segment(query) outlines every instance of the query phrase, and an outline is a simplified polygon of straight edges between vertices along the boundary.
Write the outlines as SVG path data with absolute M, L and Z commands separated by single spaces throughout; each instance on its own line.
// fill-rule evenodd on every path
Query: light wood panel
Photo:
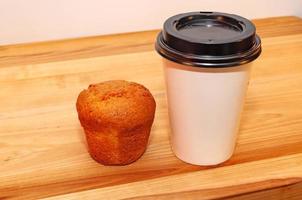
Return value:
M 284 195 L 288 190 L 298 195 L 301 188 L 291 184 L 301 185 L 302 153 L 302 83 L 302 20 L 295 17 L 286 17 L 258 20 L 256 22 L 259 34 L 262 36 L 263 52 L 260 58 L 254 63 L 251 80 L 242 118 L 239 138 L 234 156 L 228 161 L 220 165 L 212 167 L 202 167 L 186 164 L 174 157 L 169 145 L 169 126 L 165 90 L 160 57 L 153 50 L 153 43 L 156 31 L 51 42 L 1 47 L 0 52 L 0 199 L 34 199 L 46 197 L 78 199 L 109 198 L 140 198 L 173 199 L 179 196 L 185 199 L 203 198 L 205 199 L 227 197 L 232 198 L 245 198 L 241 195 L 271 195 L 276 199 L 282 188 L 287 187 L 292 189 L 282 190 Z M 82 129 L 79 124 L 75 108 L 77 94 L 89 84 L 111 79 L 123 79 L 135 81 L 143 84 L 151 90 L 157 102 L 156 116 L 147 151 L 141 159 L 131 165 L 120 167 L 105 167 L 94 162 L 88 155 Z
M 55 197 L 49 199 L 115 199 L 174 199 L 193 198 L 204 199 L 219 198 L 241 193 L 281 186 L 296 183 L 302 181 L 302 178 L 295 178 L 296 175 L 302 176 L 302 154 L 296 154 L 296 155 L 258 161 L 212 169 L 207 170 L 176 175 L 149 180 L 142 181 L 103 188 L 93 190 L 74 193 Z
M 117 54 L 133 53 L 136 52 L 149 51 L 154 49 L 154 41 L 159 30 L 152 30 L 154 31 L 149 31 L 134 33 L 120 34 L 98 37 L 100 36 L 75 39 L 54 41 L 50 42 L 43 42 L 27 44 L 23 44 L 4 46 L 0 47 L 0 66 L 9 66 L 17 64 L 29 64 L 56 61 L 84 58 Z M 253 20 L 257 27 L 257 32 L 262 38 L 269 37 L 289 35 L 301 33 L 302 29 L 302 21 L 297 17 L 278 17 L 267 19 Z

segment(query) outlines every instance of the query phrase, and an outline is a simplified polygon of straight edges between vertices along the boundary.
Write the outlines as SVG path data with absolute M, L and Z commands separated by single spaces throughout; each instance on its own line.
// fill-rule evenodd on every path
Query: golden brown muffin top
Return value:
M 108 81 L 97 84 L 92 84 L 86 89 L 81 92 L 77 100 L 77 109 L 82 126 L 88 129 L 95 130 L 101 130 L 102 128 L 115 127 L 130 129 L 153 120 L 155 108 L 155 101 L 148 89 L 141 85 L 136 83 L 120 80 L 116 80 L 112 81 Z

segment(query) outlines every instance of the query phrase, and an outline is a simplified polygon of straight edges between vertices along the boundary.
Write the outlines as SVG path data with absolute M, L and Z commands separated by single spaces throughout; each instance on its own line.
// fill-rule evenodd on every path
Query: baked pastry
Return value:
M 76 105 L 79 119 L 85 132 L 89 152 L 92 158 L 98 162 L 105 165 L 125 165 L 133 162 L 140 158 L 146 149 L 151 127 L 153 122 L 156 105 L 155 101 L 151 93 L 143 86 L 137 83 L 118 80 L 113 81 L 109 81 L 97 84 L 93 84 L 79 94 Z

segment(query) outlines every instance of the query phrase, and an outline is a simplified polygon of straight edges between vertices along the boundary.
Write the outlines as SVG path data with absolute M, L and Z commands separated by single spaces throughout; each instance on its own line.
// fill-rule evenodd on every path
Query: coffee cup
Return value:
M 180 159 L 188 163 L 198 165 L 216 165 L 229 159 L 233 154 L 239 127 L 240 118 L 249 81 L 250 73 L 253 62 L 261 53 L 261 41 L 252 22 L 240 16 L 225 13 L 213 12 L 191 12 L 173 16 L 165 21 L 163 29 L 159 34 L 155 46 L 157 51 L 162 57 L 163 62 L 167 94 L 169 115 L 171 130 L 171 144 L 174 154 Z

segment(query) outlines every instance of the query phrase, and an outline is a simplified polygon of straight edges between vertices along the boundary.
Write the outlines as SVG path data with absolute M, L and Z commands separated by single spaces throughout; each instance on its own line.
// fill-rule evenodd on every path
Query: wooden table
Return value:
M 228 161 L 220 165 L 212 167 L 204 167 L 189 165 L 177 159 L 171 152 L 168 139 L 169 131 L 166 97 L 160 56 L 155 53 L 153 44 L 158 31 L 152 31 L 49 42 L 0 47 L 0 199 L 34 199 L 47 197 L 51 199 L 179 199 L 206 199 L 226 197 L 230 199 L 288 199 L 302 199 L 302 20 L 295 16 L 254 20 L 263 43 L 263 53 L 254 65 L 250 84 L 242 118 L 238 142 L 234 156 Z M 131 165 L 119 167 L 106 167 L 96 163 L 88 155 L 82 129 L 78 121 L 75 104 L 78 93 L 90 84 L 111 79 L 123 79 L 135 81 L 143 84 L 151 90 L 157 101 L 156 117 L 147 151 L 141 159 Z

